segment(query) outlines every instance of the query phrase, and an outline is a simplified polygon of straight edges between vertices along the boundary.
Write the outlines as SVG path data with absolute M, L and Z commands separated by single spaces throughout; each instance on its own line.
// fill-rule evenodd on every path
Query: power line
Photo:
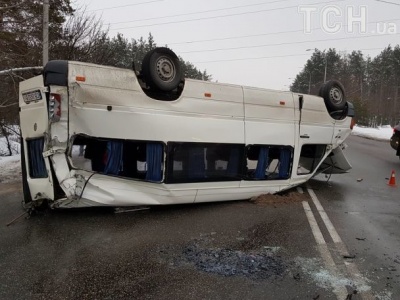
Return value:
M 243 58 L 231 59 L 218 60 L 208 61 L 204 61 L 192 62 L 193 64 L 212 63 L 224 62 L 237 61 L 253 60 L 266 59 L 279 58 L 290 57 L 309 56 L 311 55 L 304 53 L 301 54 L 294 54 L 282 55 L 272 56 L 252 57 Z M 367 48 L 365 49 L 357 49 L 360 50 L 382 50 L 382 48 Z
M 381 0 L 376 0 L 374 1 L 385 3 L 394 5 L 399 6 L 400 6 L 400 4 L 392 2 Z
M 304 32 L 304 31 L 305 30 L 301 29 L 299 30 L 279 31 L 275 32 L 263 33 L 259 34 L 247 35 L 235 36 L 216 38 L 210 39 L 206 39 L 190 41 L 186 41 L 171 43 L 166 42 L 164 43 L 158 43 L 161 44 L 166 44 L 170 46 L 172 45 L 189 44 L 208 42 L 215 41 L 232 40 L 234 39 L 247 38 L 265 36 L 291 33 L 295 33 Z M 400 21 L 400 19 L 389 19 L 385 20 L 382 20 L 367 22 L 367 24 L 374 24 L 391 22 Z M 24 34 L 30 33 L 32 32 L 24 31 L 1 31 L 0 29 L 0 33 Z M 311 29 L 314 31 L 315 30 L 319 30 L 323 29 L 320 27 L 316 27 Z M 343 25 L 343 27 L 348 27 L 348 25 Z
M 272 56 L 254 57 L 247 58 L 229 59 L 219 60 L 207 61 L 193 62 L 193 64 L 209 63 L 226 62 L 234 61 L 253 60 L 264 59 L 277 58 L 290 57 L 305 56 L 309 56 L 309 54 L 293 54 L 289 55 L 284 55 Z
M 160 43 L 163 44 L 173 45 L 188 44 L 199 43 L 215 41 L 219 41 L 237 39 L 244 38 L 257 37 L 271 35 L 283 34 L 292 33 L 304 32 L 304 29 L 299 29 L 301 30 L 297 30 L 283 31 L 266 33 L 249 35 L 226 37 L 210 39 L 197 40 L 193 41 L 187 41 L 172 43 Z M 400 19 L 391 19 L 389 20 L 373 21 L 366 23 L 369 24 L 375 24 L 384 22 L 399 21 L 400 21 Z M 312 28 L 312 30 L 320 30 L 323 28 L 319 27 L 314 27 L 316 28 Z M 348 27 L 348 25 L 343 25 L 343 27 Z
M 127 7 L 131 6 L 135 6 L 144 4 L 148 4 L 151 3 L 165 1 L 163 0 L 151 0 L 153 1 L 149 1 L 137 3 L 125 5 L 110 7 L 103 8 L 91 10 L 87 11 L 90 12 L 104 10 L 109 10 L 119 8 Z
M 244 38 L 257 37 L 271 35 L 284 34 L 289 33 L 293 33 L 304 32 L 303 28 L 302 30 L 297 30 L 283 31 L 266 33 L 258 34 L 254 34 L 238 36 L 224 37 L 220 38 L 208 39 L 198 40 L 192 41 L 188 41 L 172 43 L 164 43 L 170 45 L 190 44 L 208 42 L 215 41 L 219 41 L 237 39 Z M 322 28 L 314 28 L 311 30 L 317 30 Z
M 108 23 L 108 25 L 122 24 L 127 23 L 131 23 L 143 21 L 147 21 L 151 20 L 168 18 L 173 17 L 187 16 L 189 15 L 200 14 L 219 11 L 224 11 L 234 9 L 247 7 L 258 6 L 268 4 L 278 3 L 290 1 L 294 1 L 292 0 L 275 0 L 275 1 L 252 4 L 237 6 L 223 8 L 217 9 L 207 10 L 189 13 L 187 13 L 172 15 L 142 19 L 138 19 L 130 21 L 116 22 L 112 23 Z
M 131 26 L 127 27 L 123 27 L 111 29 L 109 30 L 112 31 L 124 29 L 128 29 L 146 27 L 165 25 L 180 23 L 193 22 L 197 21 L 214 19 L 221 18 L 251 14 L 255 14 L 265 12 L 282 10 L 294 8 L 298 8 L 298 4 L 294 6 L 290 6 L 278 8 L 270 9 L 259 10 L 255 11 L 239 13 L 223 15 L 210 17 L 206 17 L 186 20 L 176 21 L 172 21 L 160 23 L 156 23 L 144 25 Z M 316 5 L 321 4 L 336 3 L 346 1 L 344 0 L 338 0 L 334 1 L 330 1 L 313 3 L 307 4 L 310 5 Z
M 368 38 L 386 36 L 390 36 L 399 35 L 400 33 L 395 33 L 397 34 L 392 34 L 372 35 L 364 36 L 352 37 L 348 37 L 331 39 L 311 40 L 303 41 L 291 42 L 277 43 L 260 45 L 248 46 L 231 47 L 201 50 L 197 50 L 182 52 L 179 54 L 193 53 L 214 52 L 219 51 L 234 50 L 243 49 L 256 48 L 269 47 L 276 46 L 291 45 L 296 44 L 313 43 L 317 42 L 336 41 L 340 40 L 357 39 Z

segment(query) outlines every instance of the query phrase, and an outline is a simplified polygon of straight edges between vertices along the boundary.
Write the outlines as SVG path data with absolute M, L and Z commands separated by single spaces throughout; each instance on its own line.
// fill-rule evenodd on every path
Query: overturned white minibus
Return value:
M 157 48 L 146 54 L 140 71 L 69 61 L 51 61 L 45 66 L 43 74 L 20 83 L 20 118 L 22 137 L 22 166 L 24 201 L 32 206 L 47 202 L 52 207 L 122 206 L 157 205 L 246 199 L 265 193 L 276 193 L 306 182 L 318 172 L 343 173 L 351 168 L 342 152 L 342 143 L 350 135 L 354 107 L 345 98 L 343 87 L 334 80 L 321 86 L 320 97 L 258 88 L 193 80 L 182 78 L 177 56 L 168 48 Z

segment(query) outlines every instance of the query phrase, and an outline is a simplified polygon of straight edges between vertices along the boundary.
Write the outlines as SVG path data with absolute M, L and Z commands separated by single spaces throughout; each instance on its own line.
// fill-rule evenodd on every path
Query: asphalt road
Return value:
M 400 163 L 388 144 L 351 137 L 348 141 L 347 153 L 354 168 L 350 174 L 332 177 L 328 183 L 322 175 L 308 183 L 315 192 L 350 254 L 345 257 L 325 225 L 321 213 L 307 193 L 301 195 L 295 190 L 288 195 L 267 197 L 258 203 L 246 201 L 209 204 L 160 207 L 143 211 L 120 213 L 103 209 L 56 211 L 47 211 L 27 219 L 21 218 L 9 226 L 5 225 L 23 212 L 20 206 L 21 193 L 19 183 L 0 185 L 0 263 L 0 299 L 341 299 L 340 289 L 346 292 L 347 299 L 369 299 L 400 299 L 399 280 L 400 256 L 399 221 L 400 211 L 398 189 L 386 186 L 392 168 L 400 172 Z M 327 245 L 319 243 L 306 215 L 304 203 L 309 203 L 319 229 Z
M 333 224 L 351 253 L 356 256 L 357 264 L 361 272 L 367 276 L 374 291 L 380 291 L 381 299 L 400 299 L 400 191 L 398 187 L 387 186 L 393 169 L 396 175 L 400 175 L 400 161 L 388 142 L 382 142 L 351 136 L 346 142 L 349 146 L 346 150 L 346 155 L 354 168 L 347 174 L 333 177 L 328 184 L 323 182 L 324 178 L 319 175 L 316 180 L 310 182 L 331 219 Z M 399 176 L 395 182 L 400 187 Z

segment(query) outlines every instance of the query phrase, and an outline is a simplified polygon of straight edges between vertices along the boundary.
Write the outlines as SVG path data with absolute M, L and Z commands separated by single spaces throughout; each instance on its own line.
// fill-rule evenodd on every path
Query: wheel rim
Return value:
M 167 57 L 160 57 L 157 61 L 156 66 L 156 70 L 159 77 L 162 81 L 167 82 L 171 82 L 175 77 L 176 71 L 175 66 L 172 60 Z
M 340 88 L 335 87 L 331 89 L 330 93 L 330 97 L 333 103 L 338 104 L 340 104 L 343 100 L 343 93 Z

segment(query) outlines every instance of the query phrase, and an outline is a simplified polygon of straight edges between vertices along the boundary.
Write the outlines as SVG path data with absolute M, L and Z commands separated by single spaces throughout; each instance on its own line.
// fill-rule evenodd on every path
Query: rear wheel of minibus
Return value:
M 325 102 L 327 108 L 329 112 L 339 111 L 344 109 L 346 105 L 346 101 L 344 88 L 343 86 L 339 81 L 335 80 L 330 80 L 322 85 L 320 90 L 319 92 L 319 96 L 323 98 Z

